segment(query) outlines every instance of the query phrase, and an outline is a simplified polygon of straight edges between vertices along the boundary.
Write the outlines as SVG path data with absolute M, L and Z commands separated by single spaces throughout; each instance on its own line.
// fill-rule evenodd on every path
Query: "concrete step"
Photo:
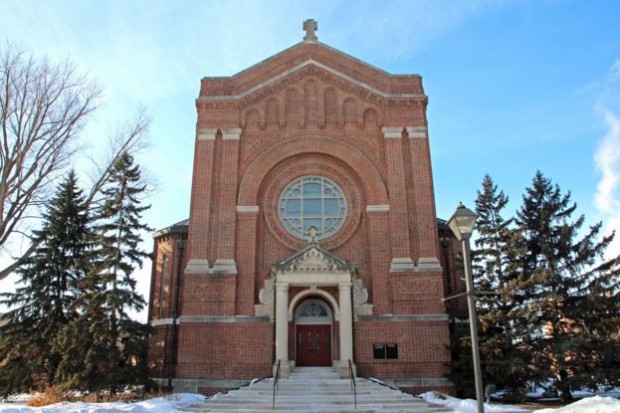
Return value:
M 257 412 L 280 411 L 294 412 L 325 413 L 353 412 L 362 413 L 378 412 L 385 413 L 408 412 L 433 413 L 451 412 L 451 410 L 440 406 L 434 406 L 401 391 L 372 381 L 360 378 L 356 378 L 357 406 L 356 410 L 350 380 L 338 378 L 337 369 L 329 368 L 294 368 L 289 378 L 279 380 L 274 410 L 273 404 L 273 378 L 265 379 L 226 393 L 217 395 L 198 405 L 185 408 L 185 411 L 198 413 Z
M 353 403 L 353 395 L 336 397 L 322 397 L 318 400 L 316 396 L 308 395 L 304 397 L 282 397 L 276 396 L 276 401 L 280 404 L 306 403 L 306 405 L 347 405 Z M 414 399 L 400 398 L 397 399 L 383 398 L 376 399 L 370 398 L 357 399 L 357 404 L 405 404 L 403 403 L 426 405 L 426 402 Z M 272 400 L 268 397 L 251 397 L 245 398 L 241 397 L 237 398 L 224 397 L 211 400 L 210 404 L 246 404 L 261 403 Z
M 314 405 L 280 404 L 276 404 L 275 409 L 270 405 L 247 405 L 243 406 L 235 405 L 209 405 L 207 404 L 185 408 L 184 411 L 200 413 L 215 412 L 263 412 L 274 411 L 301 412 L 320 412 L 324 413 L 333 412 L 379 412 L 383 413 L 390 412 L 396 412 L 439 413 L 451 413 L 452 410 L 440 407 L 428 405 L 396 404 L 392 405 L 378 404 L 368 404 L 362 405 L 358 404 L 356 409 L 354 404 L 337 406 L 329 405 Z

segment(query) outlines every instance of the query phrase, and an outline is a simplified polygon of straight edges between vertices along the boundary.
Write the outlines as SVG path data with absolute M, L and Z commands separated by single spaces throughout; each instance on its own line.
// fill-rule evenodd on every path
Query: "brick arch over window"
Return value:
M 238 205 L 256 205 L 258 201 L 258 194 L 262 181 L 272 168 L 288 158 L 305 153 L 316 153 L 328 155 L 337 158 L 351 167 L 358 175 L 366 190 L 368 204 L 375 205 L 388 203 L 387 191 L 381 175 L 372 162 L 360 151 L 352 145 L 326 137 L 298 137 L 278 142 L 263 150 L 265 155 L 255 159 L 245 172 L 240 184 L 238 201 Z

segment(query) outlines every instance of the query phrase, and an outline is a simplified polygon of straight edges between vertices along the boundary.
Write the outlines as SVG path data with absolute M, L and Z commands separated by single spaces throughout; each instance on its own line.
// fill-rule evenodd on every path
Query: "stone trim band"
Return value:
M 218 132 L 218 130 L 221 134 L 223 140 L 239 140 L 242 132 L 242 128 L 197 128 L 197 140 L 215 140 Z

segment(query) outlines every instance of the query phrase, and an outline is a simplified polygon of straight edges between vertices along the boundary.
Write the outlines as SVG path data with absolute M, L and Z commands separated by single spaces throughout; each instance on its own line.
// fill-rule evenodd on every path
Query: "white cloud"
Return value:
M 618 200 L 618 187 L 620 183 L 620 118 L 611 112 L 606 112 L 604 118 L 607 129 L 607 133 L 598 145 L 594 157 L 594 161 L 602 176 L 597 186 L 597 190 L 595 194 L 595 206 L 602 212 L 606 214 L 612 214 L 616 212 L 620 212 L 620 200 Z
M 594 161 L 596 168 L 601 174 L 594 197 L 594 205 L 602 215 L 604 219 L 606 234 L 616 230 L 616 239 L 607 253 L 611 256 L 620 254 L 620 107 L 618 103 L 620 96 L 620 58 L 612 66 L 604 81 L 598 85 L 600 90 L 595 109 L 602 118 L 604 122 L 606 130 L 605 136 L 599 141 L 594 154 Z

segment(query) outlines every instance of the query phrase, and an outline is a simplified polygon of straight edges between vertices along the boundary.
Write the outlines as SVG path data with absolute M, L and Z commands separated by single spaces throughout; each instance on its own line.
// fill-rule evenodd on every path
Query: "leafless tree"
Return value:
M 53 64 L 46 60 L 38 60 L 10 44 L 0 45 L 0 251 L 8 246 L 9 241 L 16 236 L 26 237 L 30 244 L 9 266 L 0 269 L 0 279 L 4 278 L 35 250 L 37 244 L 29 238 L 27 221 L 37 218 L 42 207 L 53 186 L 53 181 L 66 170 L 77 148 L 76 140 L 88 117 L 95 109 L 100 93 L 96 86 L 77 73 L 75 67 L 71 63 Z M 107 177 L 109 169 L 117 155 L 136 146 L 145 133 L 150 121 L 141 111 L 133 124 L 126 126 L 116 138 L 108 157 L 98 164 L 98 171 L 87 200 L 91 202 Z

